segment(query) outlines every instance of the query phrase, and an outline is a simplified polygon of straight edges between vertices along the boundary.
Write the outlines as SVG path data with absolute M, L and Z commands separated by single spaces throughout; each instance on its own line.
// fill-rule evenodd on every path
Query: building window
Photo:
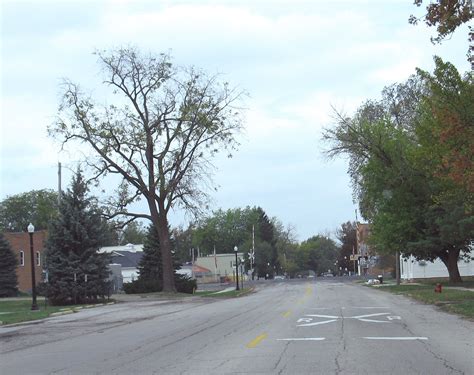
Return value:
M 39 251 L 37 251 L 36 254 L 36 266 L 41 266 L 41 255 Z
M 20 266 L 24 266 L 25 264 L 24 251 L 20 251 Z

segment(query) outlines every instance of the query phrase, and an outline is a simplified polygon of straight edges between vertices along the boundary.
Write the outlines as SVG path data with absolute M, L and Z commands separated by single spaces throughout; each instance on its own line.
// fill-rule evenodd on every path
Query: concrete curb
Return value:
M 47 317 L 53 317 L 65 315 L 71 314 L 75 312 L 74 310 L 63 310 L 65 311 L 61 311 L 54 313 L 51 314 Z

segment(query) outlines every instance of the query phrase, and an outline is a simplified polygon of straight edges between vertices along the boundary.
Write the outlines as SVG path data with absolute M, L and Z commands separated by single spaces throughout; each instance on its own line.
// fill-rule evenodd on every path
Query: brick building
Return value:
M 17 232 L 13 233 L 4 233 L 5 238 L 9 243 L 18 260 L 17 272 L 18 284 L 18 289 L 23 292 L 31 292 L 32 283 L 31 278 L 31 269 L 30 242 L 29 233 L 25 232 Z M 44 245 L 48 231 L 36 231 L 33 236 L 34 264 L 36 284 L 38 284 L 42 279 Z

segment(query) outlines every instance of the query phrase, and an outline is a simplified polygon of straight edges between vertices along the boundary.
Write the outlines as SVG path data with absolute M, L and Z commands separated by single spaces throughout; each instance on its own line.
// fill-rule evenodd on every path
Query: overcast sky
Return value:
M 232 159 L 217 159 L 214 180 L 219 189 L 212 196 L 212 210 L 259 205 L 271 216 L 295 227 L 300 241 L 315 234 L 333 231 L 343 222 L 355 219 L 354 206 L 345 160 L 327 161 L 322 154 L 321 129 L 333 125 L 331 106 L 350 114 L 366 99 L 377 99 L 384 86 L 403 81 L 418 68 L 432 71 L 434 54 L 454 63 L 462 73 L 469 69 L 465 56 L 467 48 L 467 27 L 460 28 L 444 45 L 433 46 L 429 39 L 435 31 L 422 25 L 412 26 L 407 21 L 410 14 L 421 15 L 423 9 L 412 6 L 413 0 L 247 1 L 6 1 L 1 2 L 1 128 L 0 199 L 29 190 L 57 187 L 57 162 L 64 163 L 63 186 L 68 185 L 77 161 L 70 153 L 59 152 L 60 146 L 47 136 L 46 127 L 53 122 L 57 112 L 61 79 L 67 77 L 93 92 L 101 80 L 96 57 L 91 53 L 96 49 L 108 49 L 125 45 L 134 45 L 147 52 L 170 52 L 176 64 L 197 66 L 212 74 L 221 72 L 225 80 L 249 93 L 246 103 L 245 131 L 239 138 L 242 146 Z M 172 225 L 185 224 L 186 220 L 181 212 L 174 212 Z

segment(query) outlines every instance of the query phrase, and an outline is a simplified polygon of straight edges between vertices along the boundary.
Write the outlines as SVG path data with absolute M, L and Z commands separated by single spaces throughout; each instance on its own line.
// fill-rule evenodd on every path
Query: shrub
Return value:
M 178 293 L 179 292 L 184 293 L 193 294 L 194 292 L 197 288 L 197 283 L 195 279 L 192 279 L 184 275 L 176 275 L 175 278 L 175 285 Z
M 130 283 L 124 283 L 123 288 L 126 294 L 136 294 L 143 293 L 162 292 L 162 280 L 158 280 L 140 279 L 140 278 Z M 196 280 L 190 278 L 186 276 L 180 275 L 175 275 L 175 284 L 177 292 L 184 293 L 192 294 L 197 289 L 197 285 Z
M 162 292 L 162 280 L 148 280 L 140 278 L 130 283 L 124 283 L 123 288 L 126 294 L 150 293 L 153 292 Z

